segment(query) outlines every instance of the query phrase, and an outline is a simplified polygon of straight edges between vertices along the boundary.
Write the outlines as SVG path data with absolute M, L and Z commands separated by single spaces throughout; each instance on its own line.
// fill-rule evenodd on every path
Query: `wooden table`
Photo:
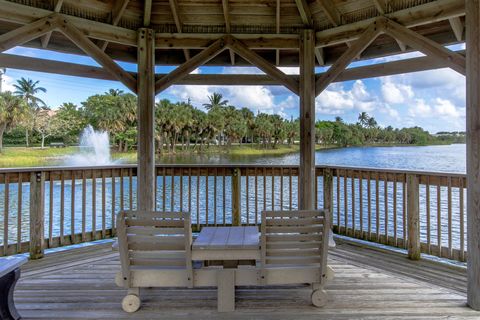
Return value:
M 13 298 L 14 288 L 16 283 L 20 276 L 20 266 L 27 262 L 29 260 L 23 256 L 13 256 L 7 257 L 0 258 L 0 320 L 16 320 L 21 318 L 17 311 L 15 307 Z
M 254 226 L 246 227 L 204 227 L 192 246 L 192 260 L 212 261 L 255 261 L 260 259 L 260 253 L 259 234 L 258 227 Z M 217 307 L 219 312 L 227 312 L 234 311 L 235 305 L 235 268 L 225 268 L 219 267 L 217 275 L 218 300 Z

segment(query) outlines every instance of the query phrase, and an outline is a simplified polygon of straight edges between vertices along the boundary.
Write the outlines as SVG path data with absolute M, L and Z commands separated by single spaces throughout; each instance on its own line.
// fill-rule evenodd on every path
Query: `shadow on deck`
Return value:
M 22 277 L 17 286 L 15 297 L 17 307 L 24 319 L 217 319 L 409 319 L 447 319 L 480 318 L 480 314 L 466 307 L 466 272 L 438 265 L 428 261 L 412 262 L 400 254 L 382 252 L 341 242 L 336 249 L 330 251 L 329 263 L 336 272 L 335 278 L 327 287 L 329 302 L 325 308 L 317 309 L 310 304 L 310 288 L 298 286 L 290 287 L 236 288 L 236 311 L 232 313 L 216 313 L 216 288 L 192 289 L 144 289 L 142 295 L 142 308 L 132 315 L 122 311 L 121 301 L 126 291 L 114 285 L 114 276 L 120 265 L 117 253 L 111 251 L 111 244 L 97 245 L 50 254 L 38 261 L 31 261 L 22 268 Z

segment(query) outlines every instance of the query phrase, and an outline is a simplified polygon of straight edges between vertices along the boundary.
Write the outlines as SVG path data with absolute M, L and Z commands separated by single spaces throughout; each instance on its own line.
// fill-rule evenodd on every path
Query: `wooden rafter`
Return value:
M 42 36 L 41 41 L 42 48 L 47 48 L 51 37 L 51 32 L 48 32 L 48 33 Z M 64 1 L 62 0 L 55 0 L 54 5 L 54 12 L 58 13 L 60 11 Z
M 122 68 L 117 64 L 106 54 L 89 39 L 85 35 L 82 31 L 75 27 L 69 20 L 62 18 L 60 21 L 60 25 L 59 30 L 82 50 L 113 75 L 118 80 L 124 84 L 128 88 L 134 92 L 137 91 L 136 79 L 129 73 Z
M 399 47 L 402 52 L 405 52 L 407 48 L 406 44 L 401 41 L 397 39 L 395 39 Z
M 311 11 L 306 0 L 295 0 L 297 8 L 299 12 L 301 18 L 304 25 L 310 28 L 312 27 L 313 21 L 312 23 L 312 18 Z
M 389 19 L 385 19 L 384 32 L 408 45 L 413 48 L 429 56 L 433 59 L 441 60 L 447 62 L 448 66 L 454 70 L 464 75 L 466 74 L 466 62 L 464 57 L 417 33 Z
M 72 76 L 106 80 L 117 80 L 114 76 L 103 68 L 94 66 L 35 58 L 3 53 L 0 56 L 0 65 L 10 68 L 40 72 L 60 74 L 68 76 Z M 343 71 L 333 82 L 338 82 L 356 80 L 408 73 L 448 67 L 448 65 L 443 61 L 434 60 L 427 56 L 425 56 L 365 66 L 355 67 L 349 68 Z M 178 80 L 175 84 L 186 85 L 281 85 L 282 83 L 274 79 L 267 75 L 257 74 L 236 75 L 230 74 L 188 74 L 183 78 Z M 159 79 L 167 75 L 165 74 L 158 74 L 155 76 Z M 295 75 L 288 75 L 295 80 L 299 78 Z M 465 51 L 457 51 L 458 54 L 465 55 Z M 317 79 L 321 77 L 324 73 L 316 74 Z M 136 73 L 129 72 L 135 77 Z
M 337 26 L 341 25 L 341 16 L 339 12 L 333 3 L 332 0 L 316 0 L 316 1 L 322 9 L 325 14 L 333 26 Z
M 39 19 L 36 21 L 13 30 L 4 34 L 0 35 L 0 52 L 2 52 L 19 45 L 21 45 L 29 41 L 39 37 L 45 34 L 54 30 L 58 25 L 58 17 L 55 13 L 44 18 Z
M 257 67 L 268 75 L 284 84 L 287 88 L 296 94 L 298 94 L 299 90 L 299 86 L 298 81 L 294 80 L 263 58 L 256 53 L 251 50 L 244 44 L 239 40 L 229 36 L 228 43 L 228 47 L 232 49 L 240 56 L 249 62 L 253 65 Z
M 320 77 L 316 82 L 315 89 L 316 96 L 318 96 L 322 91 L 326 89 L 328 85 L 334 81 L 345 69 L 351 62 L 354 58 L 358 56 L 375 40 L 382 31 L 383 27 L 383 20 L 377 20 L 371 24 L 370 27 L 365 30 L 362 36 L 352 44 L 336 62 L 329 68 L 327 72 Z
M 386 14 L 384 16 L 409 28 L 448 19 L 454 17 L 463 16 L 465 13 L 465 5 L 464 1 L 454 0 L 439 0 L 416 6 L 414 11 L 412 8 L 401 10 Z M 359 38 L 363 32 L 376 18 L 373 18 L 316 32 L 316 47 L 320 47 L 333 45 L 343 43 L 354 40 Z
M 169 0 L 170 7 L 178 33 L 182 33 L 183 31 L 183 26 L 182 22 L 180 18 L 178 4 L 177 0 Z M 185 59 L 187 62 L 190 58 L 190 53 L 188 49 L 183 49 Z
M 379 13 L 383 15 L 384 14 L 388 11 L 387 10 L 386 0 L 373 0 L 376 8 Z
M 115 26 L 117 26 L 119 23 L 128 5 L 129 1 L 130 0 L 121 0 L 117 1 L 114 1 L 110 16 L 111 24 Z M 108 41 L 102 41 L 97 45 L 102 49 L 100 50 L 105 51 L 109 43 Z
M 449 21 L 451 27 L 454 33 L 457 40 L 458 41 L 462 41 L 463 37 L 463 33 L 465 28 L 463 23 L 459 17 L 453 17 L 455 18 L 450 18 Z
M 214 42 L 210 46 L 199 53 L 183 64 L 179 66 L 171 72 L 160 79 L 155 83 L 155 93 L 157 94 L 164 90 L 181 79 L 200 66 L 207 62 L 226 49 L 226 37 L 222 37 Z
M 151 22 L 152 4 L 152 0 L 144 0 L 144 8 L 143 23 L 145 27 L 149 27 Z

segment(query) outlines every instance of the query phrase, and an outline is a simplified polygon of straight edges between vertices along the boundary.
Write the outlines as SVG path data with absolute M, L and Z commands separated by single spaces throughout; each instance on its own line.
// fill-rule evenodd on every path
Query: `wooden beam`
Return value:
M 230 34 L 231 32 L 230 11 L 229 6 L 229 0 L 222 0 L 222 5 L 224 18 L 225 24 L 225 30 L 227 34 Z M 235 65 L 235 54 L 233 50 L 229 49 L 230 58 L 231 62 L 231 65 Z
M 402 52 L 405 52 L 407 48 L 406 44 L 401 41 L 397 39 L 395 39 L 399 47 Z
M 155 87 L 155 93 L 157 94 L 164 90 L 184 77 L 194 70 L 198 67 L 202 65 L 226 49 L 226 41 L 225 37 L 219 39 L 185 63 L 179 66 L 170 73 L 165 76 L 156 82 Z
M 376 8 L 379 13 L 383 15 L 384 14 L 387 12 L 387 7 L 385 1 L 386 0 L 373 0 Z
M 156 34 L 156 49 L 181 49 L 185 48 L 190 49 L 203 49 L 209 46 L 211 41 L 225 36 L 227 34 L 210 34 L 194 35 L 185 33 L 177 34 Z M 238 39 L 241 39 L 244 44 L 251 49 L 297 49 L 299 44 L 298 35 L 270 34 L 259 35 L 245 34 L 232 34 L 232 36 Z
M 42 48 L 47 48 L 48 46 L 49 41 L 51 37 L 51 33 L 53 32 L 48 32 L 48 33 L 42 36 L 41 40 Z M 63 2 L 63 0 L 55 0 L 54 5 L 54 12 L 58 13 L 59 12 L 60 12 Z
M 151 29 L 141 28 L 139 30 L 137 51 L 138 63 L 137 89 L 138 99 L 137 115 L 138 137 L 137 139 L 138 143 L 137 153 L 138 159 L 137 184 L 137 188 L 138 210 L 147 211 L 155 211 L 155 183 L 156 179 L 155 166 L 155 145 L 154 141 L 155 135 L 154 113 L 155 105 L 155 66 L 154 31 Z
M 108 24 L 66 15 L 59 14 L 60 17 L 66 19 L 90 38 L 128 45 L 135 46 L 137 45 L 137 34 L 135 31 Z M 19 4 L 4 0 L 0 0 L 0 21 L 4 21 L 21 24 L 29 24 L 39 19 L 55 13 L 54 11 L 37 8 Z
M 328 70 L 325 74 L 316 81 L 315 92 L 317 97 L 322 91 L 326 89 L 329 84 L 335 80 L 345 69 L 349 65 L 353 59 L 361 54 L 378 36 L 381 32 L 383 28 L 383 23 L 379 21 L 374 21 L 367 30 L 365 30 L 362 36 L 351 45 L 344 53 Z
M 151 26 L 150 25 L 151 21 L 152 5 L 152 0 L 144 0 L 144 8 L 143 23 L 145 27 Z
M 299 205 L 301 210 L 310 210 L 314 209 L 315 189 L 315 120 L 315 57 L 314 53 L 315 43 L 315 35 L 313 30 L 303 30 L 301 39 L 300 52 L 300 83 L 299 87 L 300 107 L 300 148 L 299 187 Z
M 389 19 L 385 19 L 384 32 L 417 50 L 435 59 L 442 60 L 448 63 L 449 67 L 458 72 L 464 75 L 466 74 L 466 64 L 465 57 L 461 56 L 437 43 L 405 27 Z
M 0 53 L 14 47 L 21 45 L 25 43 L 41 36 L 57 28 L 58 24 L 58 18 L 57 14 L 53 14 L 46 17 L 40 19 L 36 21 L 13 30 L 4 34 L 0 35 Z
M 464 25 L 460 18 L 459 17 L 449 18 L 449 22 L 457 40 L 460 42 L 463 40 Z
M 332 0 L 315 0 L 318 5 L 320 6 L 330 22 L 331 22 L 334 27 L 341 25 L 341 16 L 339 12 L 333 3 Z
M 260 56 L 256 53 L 252 51 L 245 45 L 239 40 L 232 37 L 229 38 L 228 47 L 232 49 L 239 55 L 253 65 L 257 67 L 271 77 L 283 83 L 288 89 L 297 94 L 298 94 L 299 90 L 298 82 L 292 79 L 273 65 Z
M 0 54 L 0 65 L 8 68 L 66 75 L 71 76 L 108 80 L 117 80 L 111 73 L 102 68 L 98 67 L 22 56 L 7 54 Z M 356 80 L 402 74 L 449 67 L 442 61 L 433 60 L 429 57 L 419 57 L 365 66 L 349 68 L 342 72 L 333 82 L 338 82 Z M 177 85 L 215 85 L 219 86 L 232 85 L 283 85 L 280 81 L 273 79 L 269 75 L 259 74 L 190 74 L 174 83 Z M 294 75 L 289 75 L 293 80 L 298 81 L 298 76 Z M 158 74 L 155 76 L 159 79 L 167 75 L 165 74 Z M 324 73 L 316 74 L 318 80 Z M 458 51 L 457 53 L 464 55 L 465 51 Z M 132 76 L 136 77 L 136 73 L 130 73 Z
M 280 18 L 281 8 L 281 4 L 280 0 L 276 0 L 276 33 L 279 34 L 280 34 L 281 29 L 280 26 Z M 280 64 L 280 50 L 278 49 L 276 49 L 276 54 L 275 63 L 278 67 Z
M 480 310 L 480 0 L 471 0 L 466 2 L 466 42 L 467 54 L 466 97 L 467 101 L 466 106 L 467 153 L 467 167 L 466 171 L 467 177 L 467 262 L 467 302 L 470 307 L 475 310 Z
M 178 4 L 177 0 L 169 0 L 170 7 L 175 23 L 177 30 L 178 34 L 183 32 L 183 25 L 180 18 Z M 185 59 L 187 62 L 190 58 L 190 53 L 188 49 L 183 49 Z
M 324 66 L 325 64 L 324 53 L 324 49 L 322 48 L 315 48 L 315 54 L 317 61 L 320 66 Z
M 117 26 L 119 23 L 128 5 L 129 1 L 130 0 L 121 0 L 117 1 L 114 1 L 113 6 L 111 12 L 111 18 L 110 18 L 112 25 Z M 101 41 L 98 46 L 100 47 L 102 51 L 105 51 L 109 43 L 108 41 Z
M 68 19 L 61 19 L 59 30 L 88 55 L 91 57 L 104 68 L 112 74 L 115 78 L 121 82 L 132 91 L 136 93 L 137 86 L 135 78 L 117 64 L 90 40 L 86 37 L 84 33 L 77 28 Z
M 465 0 L 437 0 L 418 6 L 385 14 L 386 17 L 399 23 L 409 28 L 434 22 L 441 21 L 451 18 L 465 15 Z M 333 45 L 358 39 L 365 30 L 377 18 L 372 18 L 353 23 L 332 28 L 316 32 L 316 46 L 321 47 Z
M 311 11 L 308 4 L 306 0 L 295 0 L 297 8 L 299 12 L 301 18 L 304 25 L 308 27 L 312 27 L 313 22 L 312 19 Z

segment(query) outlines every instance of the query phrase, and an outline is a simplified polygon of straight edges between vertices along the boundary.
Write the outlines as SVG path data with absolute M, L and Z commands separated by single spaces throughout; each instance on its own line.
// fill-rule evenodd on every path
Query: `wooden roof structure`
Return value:
M 300 97 L 300 156 L 299 187 L 300 209 L 313 209 L 315 189 L 315 98 L 333 82 L 447 67 L 467 76 L 467 157 L 468 195 L 467 199 L 468 249 L 468 303 L 473 309 L 480 309 L 480 0 L 185 0 L 0 0 L 0 66 L 6 67 L 120 81 L 138 96 L 138 210 L 152 210 L 154 206 L 155 174 L 154 122 L 155 95 L 174 84 L 252 85 L 265 84 L 283 85 Z M 1 53 L 19 45 L 90 56 L 102 67 L 96 67 Z M 189 73 L 202 65 L 233 66 L 253 65 L 262 70 L 266 75 L 193 75 Z M 354 61 L 397 54 L 410 51 L 421 51 L 425 57 L 346 69 Z M 444 46 L 466 41 L 467 53 L 450 51 Z M 168 74 L 155 74 L 155 65 L 179 66 Z M 119 65 L 118 61 L 137 63 L 138 73 L 128 72 Z M 299 66 L 300 75 L 288 75 L 277 67 Z M 315 66 L 331 66 L 325 73 L 315 74 Z

